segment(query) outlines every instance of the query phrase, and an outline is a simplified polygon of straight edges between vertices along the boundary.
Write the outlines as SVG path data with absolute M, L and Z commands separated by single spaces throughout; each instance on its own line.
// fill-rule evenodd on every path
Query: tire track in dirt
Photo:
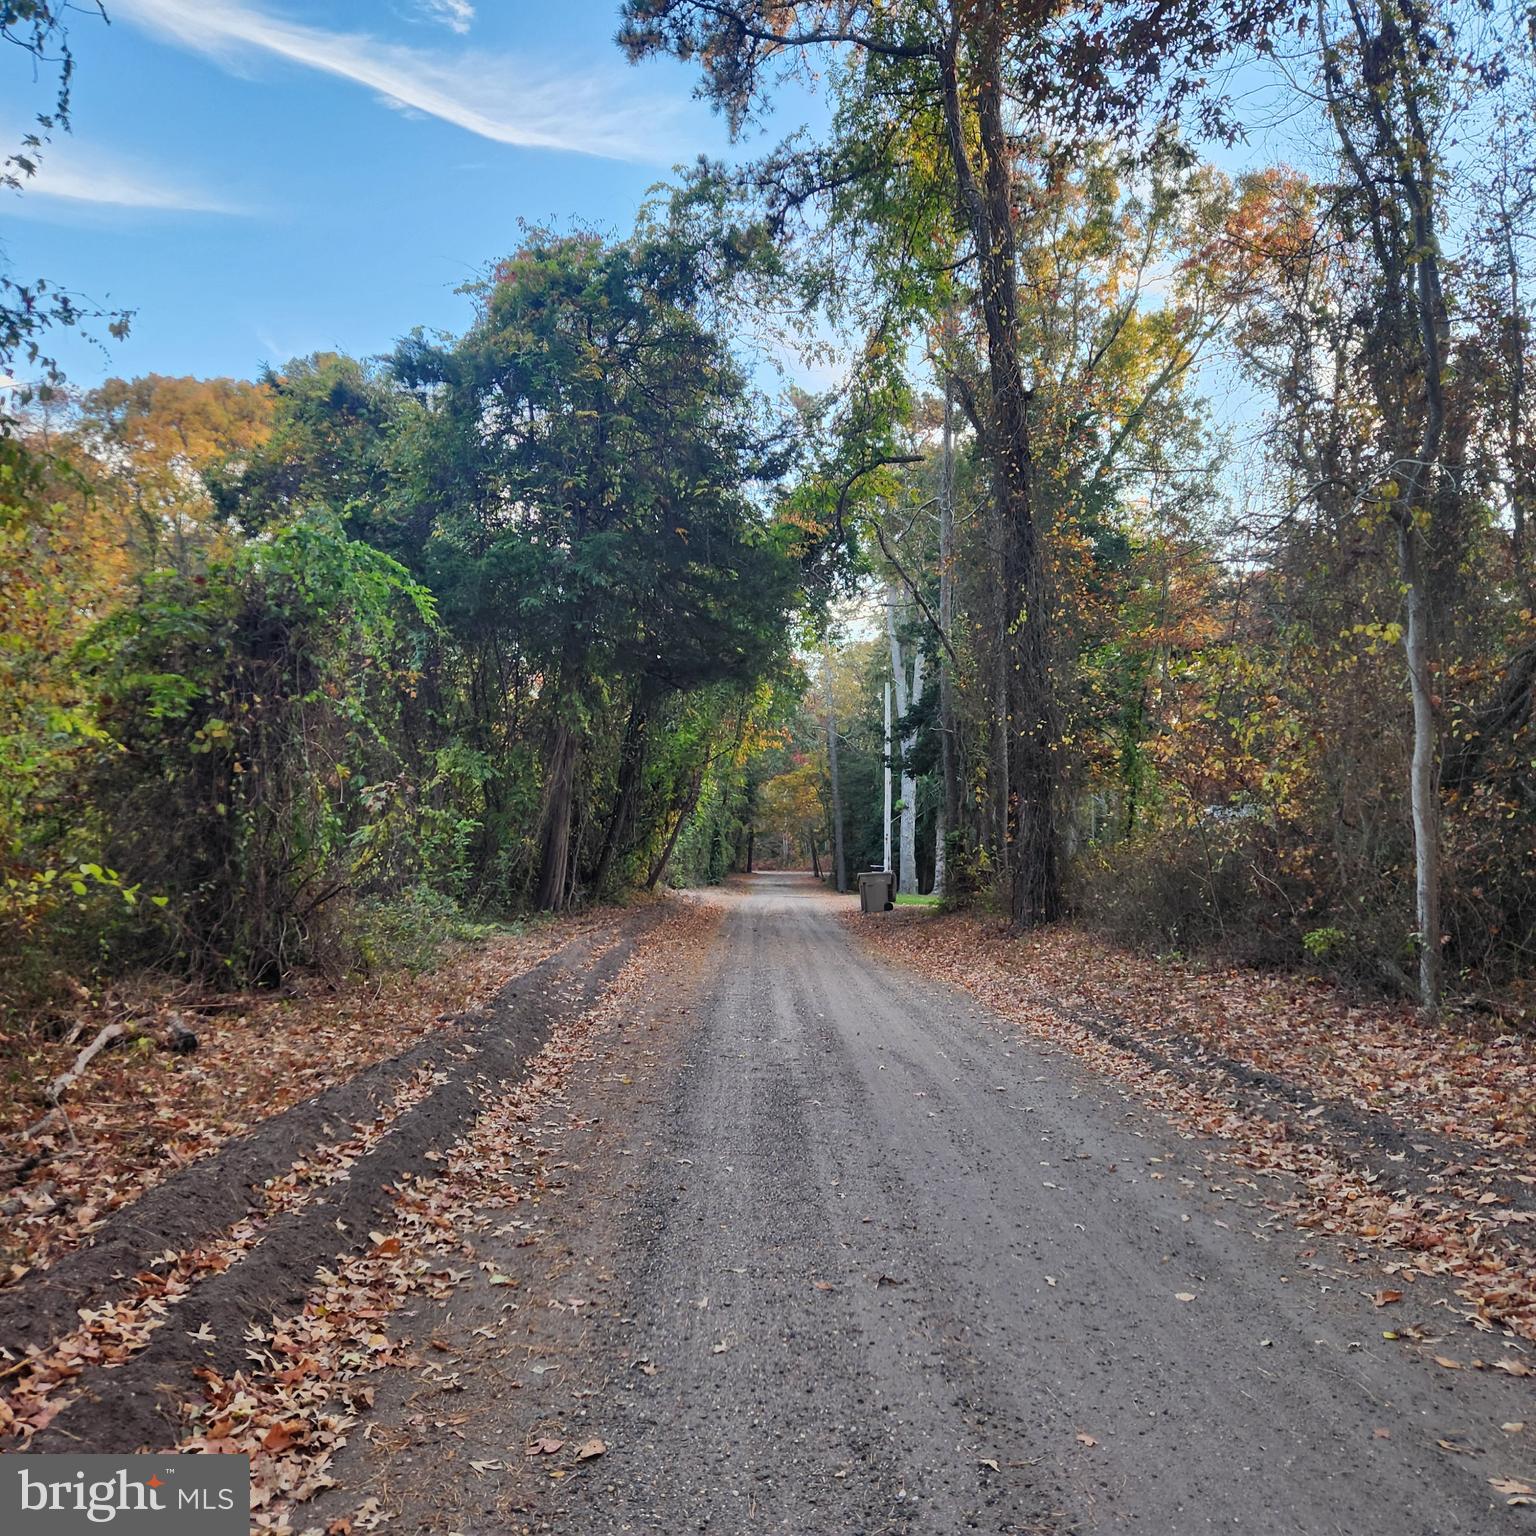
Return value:
M 0 1337 L 13 1351 L 27 1339 L 57 1341 L 65 1319 L 136 1288 L 148 1318 L 138 1317 L 131 1293 L 125 1318 L 131 1351 L 127 1361 L 85 1371 L 83 1386 L 25 1444 L 30 1451 L 76 1449 L 83 1441 L 97 1451 L 128 1451 L 175 1438 L 178 1403 L 196 1391 L 194 1372 L 236 1370 L 246 1357 L 246 1327 L 302 1299 L 319 1265 L 357 1247 L 391 1201 L 398 1182 L 433 1170 L 427 1154 L 453 1140 L 487 1092 L 518 1075 L 558 1021 L 587 1009 L 622 967 L 636 936 L 655 919 L 649 913 L 624 922 L 617 933 L 583 936 L 510 982 L 489 1009 L 269 1122 L 225 1151 L 174 1176 L 112 1221 L 102 1243 L 68 1257 L 0 1301 Z M 378 1135 L 297 1201 L 252 1222 L 249 1208 L 265 1203 L 252 1175 L 266 1172 L 269 1182 L 325 1146 L 318 1139 L 361 1104 L 374 1107 Z M 132 1282 L 169 1248 L 179 1261 L 198 1253 L 206 1262 L 183 1291 L 168 1300 L 157 1277 Z M 60 1361 L 59 1380 L 67 1383 L 80 1373 L 76 1362 Z

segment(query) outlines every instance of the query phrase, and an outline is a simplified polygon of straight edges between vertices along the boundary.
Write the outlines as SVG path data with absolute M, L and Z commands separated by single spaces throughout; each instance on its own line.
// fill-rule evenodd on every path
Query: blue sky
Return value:
M 57 140 L 24 193 L 4 194 L 3 255 L 18 278 L 44 274 L 91 299 L 135 310 L 131 338 L 101 351 L 62 336 L 56 347 L 77 384 L 144 372 L 244 375 L 317 348 L 376 354 L 413 326 L 462 329 L 469 307 L 453 288 L 518 243 L 518 219 L 627 229 L 647 191 L 678 162 L 728 151 L 724 125 L 692 97 L 693 71 L 663 60 L 631 68 L 613 44 L 618 0 L 216 0 L 106 0 L 110 26 L 81 9 L 70 26 L 77 62 L 73 135 Z M 13 144 L 31 109 L 47 107 L 47 81 L 34 85 L 13 57 L 0 60 L 0 124 Z

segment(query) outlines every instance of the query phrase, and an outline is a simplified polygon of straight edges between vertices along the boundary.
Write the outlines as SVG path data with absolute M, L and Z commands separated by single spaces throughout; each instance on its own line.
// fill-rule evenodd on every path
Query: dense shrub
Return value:
M 140 935 L 148 959 L 176 961 L 199 974 L 273 983 L 294 963 L 315 959 L 329 906 L 345 893 L 396 886 L 420 873 L 423 828 L 429 852 L 443 842 L 439 816 L 397 785 L 404 769 L 397 730 L 402 691 L 434 628 L 431 600 L 390 557 L 345 537 L 329 516 L 314 513 L 275 530 L 199 576 L 159 572 L 89 636 L 82 661 L 105 742 L 82 782 L 82 822 L 94 827 L 109 860 L 164 900 Z M 449 827 L 448 856 L 463 840 Z

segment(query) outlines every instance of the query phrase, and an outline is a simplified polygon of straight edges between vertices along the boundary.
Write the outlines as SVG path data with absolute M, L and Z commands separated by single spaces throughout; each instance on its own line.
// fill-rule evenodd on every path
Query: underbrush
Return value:
M 1298 969 L 1316 974 L 1361 992 L 1407 998 L 1414 994 L 1413 892 L 1406 860 L 1366 874 L 1316 850 L 1286 846 L 1271 826 L 1255 823 L 1188 828 L 1083 851 L 1072 868 L 1072 906 L 1084 924 L 1124 946 L 1174 957 L 1201 957 L 1253 967 Z M 1444 917 L 1448 989 L 1512 1023 L 1529 1024 L 1536 1015 L 1530 934 L 1498 926 L 1515 904 L 1498 903 L 1482 881 L 1447 878 Z M 1447 875 L 1455 877 L 1455 843 L 1447 851 Z
M 358 903 L 351 917 L 347 942 L 360 964 L 368 971 L 399 968 L 417 975 L 434 967 L 445 946 L 454 941 L 473 942 L 499 931 L 521 932 L 521 924 L 490 922 L 469 917 L 453 898 L 428 886 L 418 886 L 392 899 L 371 898 Z

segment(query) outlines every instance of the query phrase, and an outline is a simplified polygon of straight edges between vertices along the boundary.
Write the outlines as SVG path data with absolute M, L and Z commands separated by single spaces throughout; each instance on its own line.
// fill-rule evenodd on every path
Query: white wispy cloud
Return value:
M 419 0 L 420 9 L 431 19 L 442 23 L 458 34 L 467 34 L 475 16 L 475 7 L 469 0 Z
M 393 105 L 413 109 L 503 144 L 571 151 L 625 160 L 664 161 L 672 157 L 663 141 L 675 104 L 657 100 L 622 100 L 613 72 L 540 72 L 512 58 L 467 49 L 449 53 L 408 47 L 359 32 L 343 33 L 311 26 L 232 0 L 115 0 L 112 15 L 129 19 L 186 48 L 226 61 L 254 53 L 270 55 L 366 86 Z M 448 13 L 471 10 L 462 0 L 437 6 Z
M 36 174 L 23 180 L 19 203 L 11 206 L 25 208 L 34 200 L 133 210 L 233 214 L 246 210 L 148 166 L 130 163 L 72 139 L 52 144 L 41 157 Z

